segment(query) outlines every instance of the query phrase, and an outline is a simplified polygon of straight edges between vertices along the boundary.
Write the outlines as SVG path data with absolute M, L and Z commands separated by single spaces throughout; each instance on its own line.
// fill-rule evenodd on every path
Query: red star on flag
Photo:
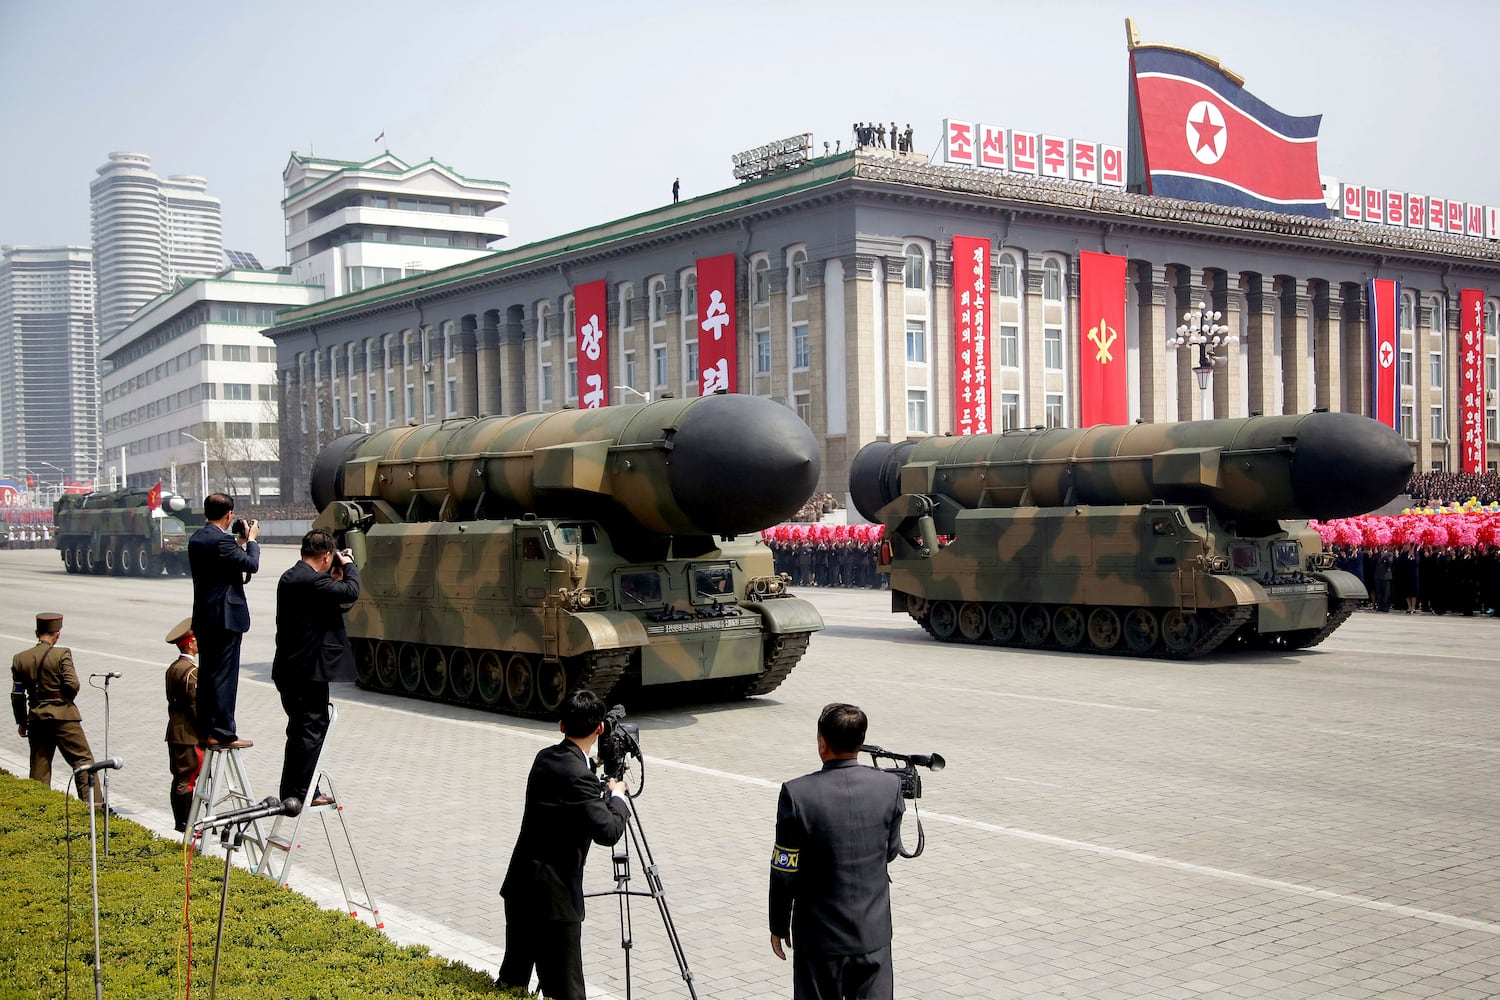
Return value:
M 1217 140 L 1219 133 L 1223 131 L 1224 126 L 1212 124 L 1207 106 L 1201 112 L 1201 117 L 1198 121 L 1188 120 L 1194 128 L 1198 137 L 1197 144 L 1193 150 L 1195 154 L 1205 149 L 1213 152 L 1217 152 Z

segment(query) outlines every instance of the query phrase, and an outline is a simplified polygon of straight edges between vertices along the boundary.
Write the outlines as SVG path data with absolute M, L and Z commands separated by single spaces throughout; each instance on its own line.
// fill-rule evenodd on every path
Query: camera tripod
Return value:
M 612 859 L 615 887 L 611 890 L 586 894 L 587 898 L 613 896 L 617 898 L 621 927 L 621 947 L 625 954 L 625 998 L 631 1000 L 631 954 L 633 946 L 630 897 L 649 896 L 656 902 L 669 943 L 690 996 L 697 1000 L 693 977 L 689 967 L 669 909 L 657 866 L 641 822 L 637 799 L 632 799 L 626 834 L 615 846 Z M 630 889 L 631 844 L 644 862 L 643 870 L 649 892 Z

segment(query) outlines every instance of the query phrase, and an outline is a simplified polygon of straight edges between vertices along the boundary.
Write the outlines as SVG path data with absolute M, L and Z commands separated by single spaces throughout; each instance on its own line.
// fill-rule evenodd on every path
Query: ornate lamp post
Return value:
M 1206 303 L 1199 301 L 1195 310 L 1183 314 L 1183 322 L 1167 340 L 1168 350 L 1198 348 L 1198 360 L 1193 369 L 1200 392 L 1200 419 L 1212 419 L 1212 414 L 1209 391 L 1214 366 L 1225 364 L 1226 356 L 1220 350 L 1238 342 L 1238 336 L 1230 333 L 1229 328 L 1221 323 L 1222 315 L 1219 311 L 1210 311 Z
M 643 392 L 627 385 L 616 385 L 612 387 L 617 390 L 630 393 L 641 398 L 644 403 L 648 403 L 652 401 L 651 393 Z

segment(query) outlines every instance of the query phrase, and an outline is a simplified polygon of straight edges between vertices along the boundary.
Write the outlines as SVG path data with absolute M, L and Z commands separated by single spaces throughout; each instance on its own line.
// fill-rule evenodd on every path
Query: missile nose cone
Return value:
M 672 492 L 681 510 L 704 532 L 727 535 L 756 532 L 793 516 L 815 489 L 821 470 L 818 443 L 810 428 L 788 407 L 764 405 L 766 401 L 754 396 L 723 394 L 704 398 L 684 412 L 673 440 L 669 478 Z
M 1361 515 L 1380 507 L 1405 490 L 1414 465 L 1409 446 L 1396 431 L 1370 418 L 1348 413 L 1313 413 L 1299 423 L 1290 480 L 1297 505 L 1308 517 L 1325 520 Z

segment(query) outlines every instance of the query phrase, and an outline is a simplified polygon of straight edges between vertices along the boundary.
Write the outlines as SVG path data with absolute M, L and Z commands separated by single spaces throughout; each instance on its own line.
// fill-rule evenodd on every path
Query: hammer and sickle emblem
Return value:
M 1103 365 L 1113 361 L 1111 349 L 1118 337 L 1118 332 L 1107 326 L 1106 322 L 1102 317 L 1098 325 L 1090 329 L 1088 338 L 1097 348 L 1095 360 Z

